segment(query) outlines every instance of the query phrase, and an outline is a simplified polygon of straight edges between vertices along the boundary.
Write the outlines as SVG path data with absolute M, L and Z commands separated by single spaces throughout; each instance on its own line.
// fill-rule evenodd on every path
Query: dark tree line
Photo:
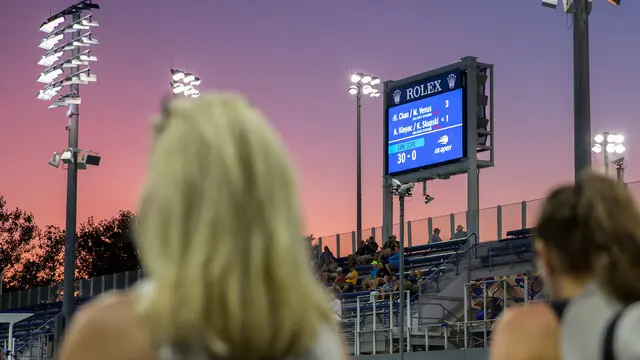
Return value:
M 39 286 L 47 286 L 62 282 L 63 274 L 65 231 L 56 226 L 51 225 L 41 228 L 36 224 L 32 214 L 19 208 L 9 209 L 5 199 L 0 195 L 0 264 L 4 290 L 16 290 Z M 115 217 L 97 222 L 91 217 L 77 228 L 77 263 L 76 278 L 88 278 L 132 270 L 139 269 L 138 253 L 131 241 L 130 231 L 135 220 L 135 214 L 130 211 L 120 211 Z

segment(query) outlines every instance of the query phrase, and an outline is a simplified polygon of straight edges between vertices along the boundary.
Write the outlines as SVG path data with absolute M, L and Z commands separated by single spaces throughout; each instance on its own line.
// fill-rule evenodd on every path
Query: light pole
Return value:
M 171 76 L 172 80 L 170 83 L 171 88 L 174 96 L 182 95 L 187 97 L 196 98 L 200 96 L 200 91 L 195 88 L 202 83 L 201 82 L 200 78 L 191 73 L 176 69 L 170 69 Z
M 412 191 L 415 185 L 414 183 L 410 183 L 402 184 L 394 179 L 392 182 L 391 195 L 399 198 L 399 246 L 400 250 L 399 255 L 399 302 L 400 314 L 398 317 L 399 339 L 399 344 L 400 360 L 404 359 L 404 353 L 407 349 L 405 348 L 405 315 L 407 317 L 405 305 L 405 272 L 404 259 L 405 239 L 404 229 L 405 207 L 405 198 L 412 197 Z M 409 320 L 407 319 L 406 325 L 409 326 Z
M 350 79 L 352 84 L 349 88 L 349 93 L 356 96 L 356 129 L 357 135 L 356 146 L 357 170 L 356 179 L 357 187 L 356 194 L 357 198 L 356 205 L 356 248 L 362 239 L 362 178 L 361 129 L 361 101 L 362 95 L 373 97 L 380 97 L 380 91 L 374 87 L 380 83 L 380 79 L 371 75 L 360 73 L 353 73 Z
M 100 157 L 89 151 L 84 151 L 78 148 L 79 107 L 81 103 L 80 86 L 97 80 L 96 75 L 91 73 L 90 64 L 98 59 L 91 54 L 90 47 L 99 43 L 92 36 L 92 29 L 99 25 L 92 19 L 92 10 L 101 8 L 90 0 L 83 0 L 48 18 L 41 26 L 39 30 L 47 34 L 38 47 L 47 51 L 37 64 L 47 67 L 39 76 L 37 81 L 46 85 L 37 95 L 38 99 L 49 101 L 55 97 L 60 96 L 48 108 L 67 107 L 68 123 L 66 127 L 68 134 L 68 146 L 59 154 L 55 152 L 49 164 L 58 168 L 61 161 L 66 165 L 67 175 L 66 218 L 65 231 L 64 276 L 63 284 L 64 288 L 63 306 L 64 324 L 68 324 L 73 314 L 75 306 L 76 221 L 77 213 L 77 171 L 89 165 L 99 165 Z M 61 80 L 55 80 L 64 74 L 65 69 L 69 70 L 68 75 Z M 70 90 L 65 94 L 59 94 L 68 85 Z
M 576 182 L 584 168 L 591 168 L 590 139 L 590 76 L 589 53 L 589 14 L 591 10 L 591 0 L 562 0 L 565 12 L 572 14 L 573 22 L 573 60 L 574 82 L 574 174 Z M 547 7 L 556 8 L 559 0 L 542 0 L 542 5 Z M 611 4 L 620 5 L 620 0 L 608 0 Z
M 604 166 L 605 173 L 608 175 L 609 173 L 609 166 L 610 162 L 609 155 L 612 154 L 620 154 L 624 153 L 625 149 L 623 144 L 624 140 L 624 136 L 616 133 L 603 132 L 605 133 L 597 134 L 594 138 L 594 144 L 591 150 L 595 153 L 603 152 Z

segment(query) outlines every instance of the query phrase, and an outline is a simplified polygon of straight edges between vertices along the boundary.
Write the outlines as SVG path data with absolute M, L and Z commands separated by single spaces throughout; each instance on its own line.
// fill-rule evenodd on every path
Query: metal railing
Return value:
M 449 265 L 454 265 L 457 276 L 459 272 L 460 257 L 466 254 L 468 263 L 469 265 L 471 261 L 472 250 L 476 249 L 478 242 L 478 237 L 476 233 L 471 233 L 465 238 L 466 242 L 444 261 L 439 264 L 434 266 L 435 268 L 433 272 L 423 279 L 420 289 L 420 294 L 426 293 L 428 290 L 428 286 L 431 281 L 435 281 L 436 285 L 436 291 L 439 292 L 439 288 L 440 278 Z M 472 238 L 476 241 L 471 242 Z M 455 240 L 461 240 L 460 238 Z
M 506 238 L 507 231 L 534 227 L 536 221 L 545 199 L 536 199 L 481 209 L 479 213 L 479 229 L 478 238 L 480 242 L 499 240 Z M 441 238 L 453 238 L 457 224 L 466 227 L 467 211 L 409 221 L 405 222 L 405 237 L 407 246 L 425 245 L 436 227 L 441 230 Z M 316 239 L 314 243 L 330 247 L 337 257 L 345 256 L 354 252 L 357 248 L 356 239 L 356 230 L 332 235 L 323 236 Z M 374 237 L 378 243 L 383 243 L 381 226 L 362 230 L 362 238 L 365 239 L 370 236 Z M 640 204 L 640 181 L 627 183 L 627 187 L 636 201 Z M 399 225 L 394 223 L 392 233 L 398 234 Z

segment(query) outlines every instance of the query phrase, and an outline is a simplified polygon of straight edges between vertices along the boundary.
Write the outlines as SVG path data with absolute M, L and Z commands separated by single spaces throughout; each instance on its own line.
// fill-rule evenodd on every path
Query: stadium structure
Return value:
M 451 359 L 468 359 L 472 354 L 479 359 L 485 359 L 494 319 L 504 308 L 517 304 L 544 299 L 540 280 L 533 270 L 531 244 L 531 228 L 541 201 L 537 200 L 482 210 L 481 223 L 487 228 L 477 242 L 475 233 L 468 238 L 445 241 L 435 244 L 426 244 L 430 231 L 420 231 L 438 226 L 443 230 L 442 237 L 449 238 L 447 233 L 460 223 L 463 213 L 407 222 L 406 271 L 420 270 L 425 285 L 407 301 L 405 326 L 407 359 L 420 355 L 420 359 L 437 359 L 442 350 L 448 352 Z M 12 348 L 17 359 L 50 360 L 54 338 L 56 315 L 61 312 L 62 284 L 55 286 L 34 288 L 21 291 L 4 293 L 0 302 L 1 318 L 5 323 L 0 326 L 0 341 L 6 349 Z M 356 357 L 376 354 L 399 355 L 397 319 L 401 313 L 396 300 L 381 299 L 368 292 L 361 291 L 337 295 L 341 304 L 342 320 L 342 332 L 351 353 Z M 145 276 L 140 270 L 77 281 L 76 288 L 78 304 L 110 291 L 129 288 Z M 357 236 L 354 232 L 318 238 L 316 244 L 333 248 L 339 258 L 352 252 L 351 246 L 346 247 L 341 244 Z M 363 235 L 363 239 L 372 236 L 382 243 L 381 228 L 372 228 Z M 362 274 L 367 274 L 370 264 L 355 267 Z M 520 220 L 518 226 L 506 227 L 504 221 L 512 223 L 514 219 Z

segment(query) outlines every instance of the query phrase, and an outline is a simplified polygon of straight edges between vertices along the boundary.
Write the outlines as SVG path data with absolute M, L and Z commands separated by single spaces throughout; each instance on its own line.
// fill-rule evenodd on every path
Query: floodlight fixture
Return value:
M 196 88 L 196 86 L 201 84 L 201 80 L 199 77 L 192 73 L 177 69 L 173 68 L 170 70 L 172 82 L 171 80 L 170 84 L 171 88 L 174 95 L 179 95 L 179 94 L 190 97 L 195 98 L 200 97 L 200 92 Z
M 170 69 L 173 81 L 179 81 L 185 78 L 185 73 L 179 70 L 174 69 Z
M 54 152 L 51 159 L 48 162 L 49 165 L 54 167 L 57 168 L 59 167 L 60 163 L 60 155 L 56 152 Z
M 84 164 L 86 169 L 86 166 L 98 166 L 100 165 L 101 157 L 96 153 L 92 151 L 88 150 L 84 150 L 82 155 L 79 160 L 79 163 Z
M 348 90 L 350 94 L 359 96 L 362 95 L 368 95 L 371 97 L 380 97 L 380 91 L 374 87 L 381 82 L 379 78 L 374 76 L 362 73 L 353 73 L 350 78 L 352 85 L 350 85 Z
M 54 31 L 57 27 L 66 21 L 64 16 L 59 16 L 55 17 L 51 20 L 47 20 L 47 22 L 43 23 L 39 29 L 41 31 L 46 33 L 50 33 Z
M 181 80 L 185 83 L 192 83 L 190 82 L 195 81 L 195 76 L 192 74 L 185 74 L 185 77 Z
M 624 140 L 624 136 L 618 133 L 603 132 L 605 133 L 600 133 L 594 136 L 594 145 L 592 146 L 591 151 L 597 154 L 602 152 L 604 156 L 604 160 L 605 172 L 608 173 L 609 167 L 609 156 L 615 154 L 622 154 L 627 150 L 623 144 Z

